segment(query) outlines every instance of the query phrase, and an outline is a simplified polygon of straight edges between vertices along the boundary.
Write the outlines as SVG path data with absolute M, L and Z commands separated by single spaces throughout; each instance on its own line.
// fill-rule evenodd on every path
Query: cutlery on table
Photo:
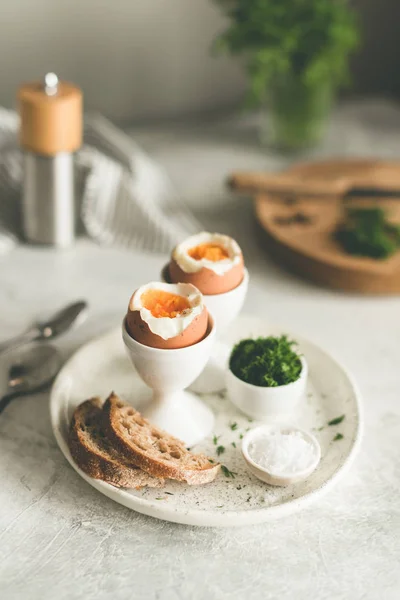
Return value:
M 88 305 L 87 302 L 81 300 L 67 306 L 53 315 L 45 321 L 35 323 L 26 331 L 18 336 L 0 343 L 0 353 L 20 346 L 26 343 L 37 341 L 49 340 L 54 338 L 65 332 L 72 327 L 80 323 L 86 318 Z
M 339 174 L 334 172 L 319 176 L 315 174 L 308 176 L 303 173 L 292 172 L 288 171 L 280 173 L 254 172 L 234 172 L 228 179 L 227 183 L 231 189 L 247 193 L 267 193 L 279 195 L 297 196 L 348 197 L 400 197 L 400 172 L 393 169 L 389 172 L 378 166 L 376 168 L 371 167 L 368 172 L 353 173 L 348 175 Z
M 6 388 L 5 392 L 0 398 L 0 413 L 4 410 L 9 403 L 15 398 L 19 396 L 34 393 L 45 389 L 54 379 L 61 367 L 62 362 L 60 354 L 55 347 L 48 344 L 43 345 L 37 344 L 29 344 L 15 353 L 15 357 L 11 357 L 8 369 Z

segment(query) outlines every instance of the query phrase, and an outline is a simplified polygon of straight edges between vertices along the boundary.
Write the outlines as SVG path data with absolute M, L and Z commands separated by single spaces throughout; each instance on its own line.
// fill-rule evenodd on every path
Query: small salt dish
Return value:
M 251 473 L 264 482 L 271 485 L 285 487 L 295 484 L 309 477 L 319 464 L 321 457 L 321 449 L 318 441 L 315 436 L 308 432 L 299 428 L 290 425 L 282 426 L 273 426 L 263 425 L 250 430 L 244 437 L 242 443 L 242 453 L 244 458 Z M 298 433 L 310 444 L 312 444 L 315 456 L 308 466 L 304 469 L 288 473 L 269 470 L 254 461 L 250 454 L 249 449 L 252 443 L 263 436 L 277 433 L 285 434 L 292 433 Z
M 226 379 L 226 383 L 228 396 L 233 404 L 249 417 L 259 420 L 267 419 L 292 412 L 301 398 L 304 396 L 307 383 L 308 369 L 306 361 L 304 357 L 300 355 L 302 369 L 297 380 L 289 384 L 273 387 L 266 387 L 254 385 L 246 382 L 240 379 L 228 368 Z

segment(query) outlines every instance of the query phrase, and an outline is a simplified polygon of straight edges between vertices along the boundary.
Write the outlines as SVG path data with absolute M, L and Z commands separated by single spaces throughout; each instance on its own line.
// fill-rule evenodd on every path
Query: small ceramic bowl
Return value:
M 246 415 L 258 420 L 266 419 L 289 413 L 293 411 L 300 399 L 304 396 L 307 384 L 308 368 L 305 358 L 301 356 L 302 369 L 299 377 L 296 381 L 289 384 L 276 387 L 266 387 L 258 386 L 245 382 L 232 373 L 229 367 L 226 377 L 226 382 L 229 399 Z
M 263 482 L 275 486 L 280 486 L 284 487 L 298 483 L 309 477 L 319 464 L 321 457 L 321 449 L 318 440 L 310 433 L 306 431 L 290 425 L 272 426 L 264 425 L 251 430 L 245 435 L 242 442 L 242 453 L 250 472 Z M 252 442 L 259 436 L 274 432 L 279 432 L 286 433 L 290 431 L 298 432 L 309 442 L 314 445 L 315 453 L 315 460 L 304 470 L 293 473 L 273 472 L 260 466 L 250 457 L 249 448 Z

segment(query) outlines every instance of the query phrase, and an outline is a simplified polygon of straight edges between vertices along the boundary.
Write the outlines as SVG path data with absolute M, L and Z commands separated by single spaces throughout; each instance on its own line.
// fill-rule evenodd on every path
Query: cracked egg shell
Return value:
M 183 283 L 173 284 L 158 282 L 153 282 L 139 288 L 132 296 L 129 303 L 126 321 L 127 331 L 135 340 L 144 345 L 161 349 L 176 349 L 194 345 L 205 337 L 208 327 L 208 313 L 203 301 L 202 295 L 194 285 Z
M 203 232 L 188 238 L 174 248 L 168 270 L 171 281 L 189 283 L 194 284 L 204 295 L 216 295 L 230 291 L 240 284 L 244 276 L 244 264 L 242 252 L 235 240 L 228 236 L 216 233 Z

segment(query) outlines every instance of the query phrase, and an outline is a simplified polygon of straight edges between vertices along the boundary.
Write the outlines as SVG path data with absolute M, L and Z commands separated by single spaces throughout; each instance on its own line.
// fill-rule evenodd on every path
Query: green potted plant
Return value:
M 215 41 L 215 51 L 243 56 L 244 62 L 249 78 L 249 99 L 252 104 L 269 108 L 269 144 L 292 150 L 314 145 L 322 138 L 335 94 L 340 85 L 349 81 L 348 61 L 350 53 L 358 46 L 359 30 L 354 11 L 349 7 L 346 0 L 214 0 L 229 18 L 229 24 Z

